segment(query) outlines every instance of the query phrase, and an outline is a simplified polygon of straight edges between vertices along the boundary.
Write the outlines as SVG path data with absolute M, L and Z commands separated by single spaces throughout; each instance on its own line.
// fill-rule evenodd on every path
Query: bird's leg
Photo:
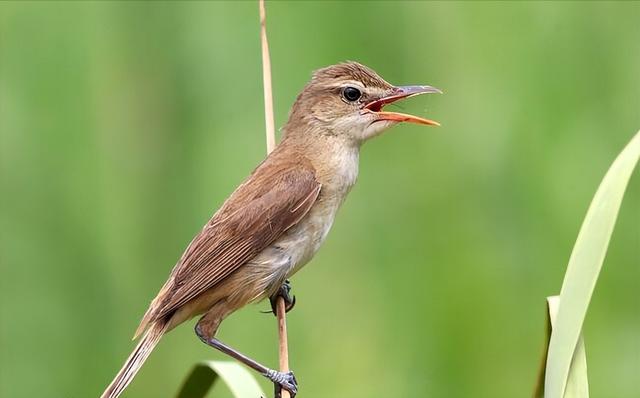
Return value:
M 296 301 L 296 297 L 290 294 L 291 289 L 291 285 L 289 280 L 287 279 L 280 287 L 274 295 L 269 298 L 273 314 L 277 316 L 277 301 L 279 297 L 283 298 L 285 302 L 285 312 L 288 312 L 294 308 Z
M 206 344 L 226 354 L 258 372 L 265 377 L 274 383 L 276 398 L 280 398 L 282 389 L 288 390 L 292 398 L 297 394 L 297 381 L 292 371 L 286 372 L 282 372 L 275 370 L 269 368 L 250 358 L 222 342 L 214 337 L 208 337 L 200 323 L 206 322 L 206 315 L 198 323 L 194 329 L 199 338 Z

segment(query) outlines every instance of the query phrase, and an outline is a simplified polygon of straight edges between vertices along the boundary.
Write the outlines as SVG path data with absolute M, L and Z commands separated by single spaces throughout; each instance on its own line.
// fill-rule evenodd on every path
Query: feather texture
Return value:
M 304 217 L 315 202 L 320 192 L 321 184 L 317 181 L 315 170 L 309 161 L 301 154 L 291 158 L 291 152 L 280 154 L 280 145 L 248 178 L 229 198 L 195 238 L 194 238 L 173 270 L 170 277 L 151 304 L 137 331 L 136 336 L 140 334 L 150 323 L 168 316 L 185 304 L 219 283 L 240 267 L 248 262 Z
M 165 332 L 167 328 L 167 323 L 162 321 L 154 323 L 150 326 L 144 336 L 140 341 L 111 383 L 102 394 L 100 398 L 117 398 L 133 379 L 159 341 L 162 336 Z

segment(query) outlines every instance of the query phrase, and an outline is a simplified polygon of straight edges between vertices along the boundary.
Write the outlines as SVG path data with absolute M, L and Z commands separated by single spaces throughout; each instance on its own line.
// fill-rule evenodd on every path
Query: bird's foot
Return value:
M 271 307 L 273 314 L 277 316 L 277 301 L 279 297 L 283 298 L 285 302 L 285 311 L 288 312 L 295 306 L 296 300 L 295 296 L 291 295 L 291 285 L 288 279 L 284 282 L 279 289 L 270 299 Z
M 265 376 L 274 383 L 275 397 L 273 398 L 281 398 L 282 394 L 282 389 L 287 390 L 290 394 L 291 398 L 295 398 L 298 391 L 297 381 L 292 371 L 287 372 L 283 372 L 272 370 L 270 369 Z

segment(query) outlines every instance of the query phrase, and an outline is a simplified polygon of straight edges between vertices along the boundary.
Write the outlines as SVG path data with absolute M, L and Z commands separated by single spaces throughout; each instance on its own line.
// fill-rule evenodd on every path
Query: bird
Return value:
M 439 127 L 438 122 L 413 115 L 382 110 L 387 105 L 416 95 L 443 92 L 428 85 L 393 86 L 372 69 L 357 62 L 349 61 L 316 70 L 293 104 L 279 144 L 234 191 L 190 243 L 142 318 L 134 338 L 142 337 L 118 373 L 102 394 L 100 398 L 117 398 L 130 383 L 163 335 L 182 323 L 201 314 L 194 330 L 201 341 L 248 366 L 273 382 L 277 397 L 285 389 L 294 397 L 299 389 L 293 372 L 282 372 L 268 368 L 238 351 L 215 337 L 220 324 L 228 315 L 250 303 L 269 298 L 273 307 L 277 297 L 284 297 L 289 311 L 295 302 L 289 293 L 290 287 L 288 279 L 312 259 L 327 236 L 337 212 L 357 180 L 360 149 L 363 143 L 402 122 Z

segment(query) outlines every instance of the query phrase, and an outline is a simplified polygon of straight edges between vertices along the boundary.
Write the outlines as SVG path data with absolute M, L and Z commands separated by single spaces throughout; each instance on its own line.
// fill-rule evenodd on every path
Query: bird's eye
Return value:
M 348 86 L 343 89 L 342 94 L 342 95 L 347 101 L 352 102 L 357 101 L 361 96 L 361 91 L 356 88 Z

